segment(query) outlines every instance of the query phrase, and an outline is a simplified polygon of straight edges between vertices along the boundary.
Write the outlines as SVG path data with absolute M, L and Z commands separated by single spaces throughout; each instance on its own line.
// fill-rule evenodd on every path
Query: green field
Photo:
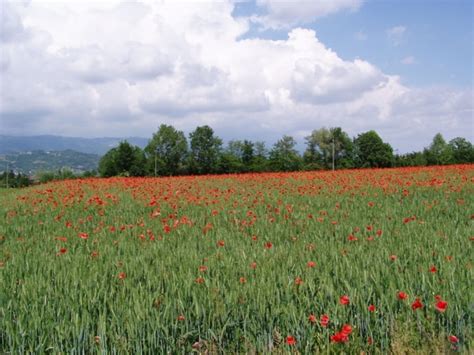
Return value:
M 162 178 L 123 178 L 71 180 L 17 190 L 0 190 L 0 353 L 116 352 L 121 353 L 189 353 L 193 351 L 213 353 L 281 353 L 298 351 L 302 353 L 469 353 L 473 348 L 472 336 L 474 303 L 473 272 L 474 165 L 426 168 Z M 323 314 L 329 318 L 327 324 L 320 321 Z

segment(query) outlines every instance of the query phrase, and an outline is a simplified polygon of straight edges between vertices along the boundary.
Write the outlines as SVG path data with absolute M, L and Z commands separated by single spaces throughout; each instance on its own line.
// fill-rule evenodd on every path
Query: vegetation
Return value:
M 259 174 L 152 178 L 125 178 L 68 180 L 0 194 L 0 353 L 277 353 L 385 354 L 390 353 L 473 353 L 472 279 L 473 165 L 443 167 Z
M 435 136 L 431 145 L 422 152 L 415 152 L 403 155 L 394 155 L 392 147 L 387 143 L 374 131 L 365 132 L 352 139 L 339 127 L 317 129 L 305 138 L 306 149 L 301 156 L 296 148 L 296 142 L 293 137 L 285 135 L 268 150 L 263 142 L 254 142 L 247 140 L 231 140 L 224 149 L 222 141 L 209 126 L 197 127 L 189 136 L 189 146 L 184 133 L 169 125 L 161 125 L 144 150 L 132 146 L 125 141 L 116 148 L 111 149 L 101 160 L 99 166 L 100 175 L 106 177 L 121 175 L 126 176 L 166 176 L 192 174 L 197 175 L 219 173 L 277 172 L 309 170 L 319 170 L 379 167 L 396 167 L 474 163 L 474 147 L 466 139 L 458 137 L 447 143 L 440 133 Z M 119 153 L 120 148 L 125 151 Z

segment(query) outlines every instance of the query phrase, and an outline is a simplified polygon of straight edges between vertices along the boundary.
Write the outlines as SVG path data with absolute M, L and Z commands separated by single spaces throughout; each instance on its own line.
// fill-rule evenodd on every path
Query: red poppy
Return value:
M 181 316 L 180 314 L 177 318 L 178 321 L 184 321 L 185 320 L 185 316 L 181 314 Z
M 224 240 L 220 240 L 217 242 L 217 246 L 222 247 L 224 247 L 225 243 Z
M 408 296 L 405 292 L 401 291 L 399 291 L 397 295 L 398 299 L 400 300 L 404 300 L 408 298 Z
M 208 268 L 206 267 L 208 266 L 202 265 L 200 266 L 199 267 L 199 271 L 202 272 L 206 272 Z
M 294 282 L 296 286 L 297 285 L 298 286 L 303 284 L 303 280 L 299 277 L 296 277 Z
M 171 227 L 169 225 L 165 225 L 163 228 L 163 232 L 167 234 L 171 232 Z
M 442 313 L 445 312 L 448 306 L 448 303 L 446 301 L 440 300 L 435 305 L 435 309 L 440 312 Z
M 348 236 L 348 241 L 357 241 L 358 239 L 358 238 L 351 234 Z
M 270 242 L 266 242 L 264 246 L 265 246 L 266 249 L 271 249 L 273 246 L 274 245 Z
M 252 262 L 250 265 L 250 268 L 255 269 L 256 269 L 257 265 L 257 263 L 256 262 Z
M 328 324 L 330 320 L 329 316 L 325 314 L 323 314 L 320 318 L 320 325 L 323 327 L 327 327 Z
M 348 324 L 344 324 L 341 330 L 341 333 L 348 335 L 350 335 L 352 332 L 352 326 Z
M 316 263 L 313 261 L 308 261 L 307 263 L 307 267 L 312 268 L 316 266 Z
M 247 281 L 245 277 L 240 277 L 239 282 L 242 284 L 246 283 Z
M 372 304 L 368 306 L 368 311 L 371 312 L 375 312 L 376 308 L 375 305 Z
M 344 295 L 340 297 L 339 303 L 342 305 L 348 305 L 350 302 L 349 296 L 345 295 Z
M 373 343 L 373 339 L 369 336 L 367 339 L 367 343 L 368 345 L 372 345 Z
M 290 335 L 288 335 L 286 339 L 286 341 L 287 345 L 288 345 L 292 346 L 296 344 L 297 342 L 296 338 Z
M 347 342 L 349 339 L 347 335 L 343 333 L 339 332 L 330 337 L 331 341 L 337 343 Z
M 201 284 L 205 282 L 203 281 L 205 281 L 203 277 L 197 277 L 195 280 L 196 283 Z
M 415 298 L 417 299 L 412 303 L 411 308 L 412 306 L 412 310 L 417 310 L 415 309 L 423 308 L 423 305 L 420 299 L 419 298 Z
M 432 273 L 436 273 L 437 271 L 437 269 L 434 265 L 428 270 Z
M 458 336 L 457 338 L 455 335 L 450 335 L 448 338 L 451 343 L 455 344 L 459 342 Z
M 390 257 L 391 261 L 393 261 L 397 260 L 397 256 L 395 255 L 391 255 Z
M 121 272 L 118 274 L 118 278 L 121 280 L 125 279 L 127 276 L 125 272 Z
M 78 235 L 80 238 L 85 240 L 88 239 L 89 236 L 88 233 L 79 233 Z
M 314 314 L 310 314 L 308 318 L 308 321 L 311 323 L 316 323 L 316 319 L 317 320 L 315 315 Z
M 59 251 L 60 254 L 65 254 L 67 251 L 67 249 L 65 248 L 61 248 Z

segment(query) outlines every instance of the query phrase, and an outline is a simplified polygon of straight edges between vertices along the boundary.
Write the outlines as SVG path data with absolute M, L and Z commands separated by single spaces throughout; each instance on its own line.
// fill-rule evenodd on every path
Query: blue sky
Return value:
M 366 0 L 357 11 L 348 10 L 327 16 L 305 24 L 304 28 L 310 28 L 316 31 L 319 39 L 345 59 L 362 58 L 376 65 L 386 73 L 399 75 L 407 85 L 425 86 L 442 85 L 473 87 L 473 53 L 474 49 L 473 24 L 474 2 L 469 0 Z M 253 25 L 251 30 L 243 38 L 287 39 L 288 29 L 270 30 L 262 30 L 258 25 Z M 254 13 L 265 13 L 264 9 L 258 7 L 254 1 L 238 2 L 233 13 L 237 16 L 249 16 Z M 396 41 L 387 34 L 390 28 L 403 27 L 404 31 Z M 402 63 L 405 58 L 414 58 L 406 63 Z
M 149 137 L 163 123 L 172 125 L 187 134 L 200 125 L 210 125 L 225 142 L 234 139 L 264 140 L 268 147 L 284 135 L 292 135 L 303 149 L 304 138 L 320 127 L 341 127 L 352 137 L 369 130 L 375 130 L 400 153 L 423 149 L 439 131 L 448 140 L 458 136 L 474 140 L 473 41 L 473 1 L 445 1 L 305 0 L 260 0 L 245 2 L 233 0 L 137 0 L 133 1 L 111 0 L 33 0 L 27 1 L 5 0 L 0 7 L 0 133 L 14 135 L 32 135 L 47 134 L 90 137 Z

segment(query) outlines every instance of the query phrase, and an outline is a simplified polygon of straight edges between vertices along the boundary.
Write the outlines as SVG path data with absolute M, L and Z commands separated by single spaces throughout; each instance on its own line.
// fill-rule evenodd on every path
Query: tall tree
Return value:
M 434 137 L 432 142 L 429 147 L 424 150 L 424 154 L 426 158 L 428 165 L 444 165 L 448 164 L 453 163 L 453 152 L 450 146 L 446 142 L 444 138 L 441 133 L 437 133 Z
M 460 137 L 456 137 L 449 142 L 449 145 L 452 151 L 454 163 L 474 163 L 474 146 L 468 141 L 464 138 Z
M 101 176 L 106 177 L 119 175 L 126 176 L 144 176 L 146 172 L 145 165 L 146 161 L 144 153 L 139 147 L 130 145 L 127 141 L 121 141 L 119 146 L 108 151 L 101 159 L 99 163 L 99 172 Z
M 328 129 L 324 127 L 313 131 L 310 136 L 305 137 L 307 148 L 304 154 L 304 159 L 307 169 L 316 168 L 323 168 L 328 169 L 332 168 L 333 162 L 335 168 L 348 168 L 353 166 L 353 144 L 347 133 L 343 131 L 340 127 L 335 127 Z
M 384 143 L 380 137 L 375 131 L 372 130 L 367 132 L 360 134 L 354 141 L 357 164 L 360 167 L 391 167 L 394 159 L 392 147 L 388 143 Z
M 191 173 L 204 174 L 215 172 L 218 170 L 218 163 L 222 145 L 222 140 L 214 135 L 214 132 L 211 127 L 204 125 L 206 126 L 197 127 L 194 131 L 190 133 L 190 148 L 189 165 Z
M 271 169 L 275 171 L 295 171 L 300 169 L 302 164 L 302 160 L 295 148 L 296 142 L 293 137 L 285 135 L 279 140 L 275 143 L 270 153 L 270 158 L 269 158 Z
M 176 130 L 173 126 L 169 125 L 161 124 L 157 132 L 153 134 L 153 137 L 145 148 L 148 164 L 148 170 L 155 175 L 176 175 L 183 171 L 185 159 L 188 151 L 188 146 L 186 138 L 183 132 Z

